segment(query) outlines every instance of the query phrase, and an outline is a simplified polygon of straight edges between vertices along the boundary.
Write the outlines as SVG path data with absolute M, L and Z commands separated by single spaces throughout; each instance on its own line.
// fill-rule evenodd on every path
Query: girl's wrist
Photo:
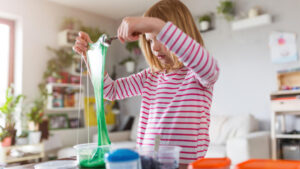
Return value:
M 158 18 L 153 17 L 149 19 L 151 19 L 151 22 L 150 22 L 153 27 L 153 30 L 151 32 L 157 35 L 162 29 L 166 23 L 166 22 Z

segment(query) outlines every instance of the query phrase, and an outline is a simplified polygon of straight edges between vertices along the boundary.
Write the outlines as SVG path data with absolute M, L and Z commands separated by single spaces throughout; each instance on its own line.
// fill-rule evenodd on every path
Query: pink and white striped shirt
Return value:
M 218 77 L 219 69 L 216 60 L 198 43 L 170 22 L 168 22 L 163 28 L 156 38 L 162 43 L 171 51 L 175 53 L 184 65 L 181 69 L 170 73 L 152 73 L 149 68 L 128 77 L 118 79 L 114 81 L 107 75 L 104 82 L 104 97 L 109 100 L 122 99 L 133 96 L 141 95 L 142 99 L 137 140 L 137 145 L 154 145 L 154 140 L 156 135 L 161 135 L 161 144 L 166 145 L 176 145 L 182 147 L 180 158 L 180 164 L 187 164 L 197 159 L 205 156 L 209 143 L 209 138 L 210 110 L 213 93 L 213 86 Z

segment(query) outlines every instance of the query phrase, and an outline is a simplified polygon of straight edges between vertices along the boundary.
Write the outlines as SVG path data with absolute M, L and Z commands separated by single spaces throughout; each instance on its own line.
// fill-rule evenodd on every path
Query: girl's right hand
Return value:
M 88 49 L 89 45 L 89 43 L 93 43 L 90 38 L 88 34 L 84 32 L 79 32 L 77 37 L 76 40 L 74 47 L 73 45 L 73 50 L 80 55 L 84 56 L 85 62 L 86 60 L 86 53 Z

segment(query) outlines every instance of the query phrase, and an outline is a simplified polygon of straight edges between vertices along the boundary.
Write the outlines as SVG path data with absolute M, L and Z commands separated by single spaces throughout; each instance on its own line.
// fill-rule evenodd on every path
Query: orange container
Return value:
M 234 168 L 236 169 L 300 169 L 300 161 L 281 160 L 272 160 L 256 159 L 253 159 L 246 161 L 239 164 Z
M 199 159 L 189 164 L 188 169 L 228 169 L 230 168 L 231 160 L 228 158 L 202 158 L 204 159 Z

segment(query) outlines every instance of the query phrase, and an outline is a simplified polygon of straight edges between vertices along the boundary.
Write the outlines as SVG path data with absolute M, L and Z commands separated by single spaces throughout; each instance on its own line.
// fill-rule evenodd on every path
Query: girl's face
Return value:
M 151 50 L 154 56 L 156 56 L 162 65 L 173 65 L 173 60 L 171 58 L 169 50 L 161 43 L 157 40 L 155 35 L 151 33 L 146 33 L 145 36 L 146 36 L 146 40 L 150 43 L 151 47 Z

